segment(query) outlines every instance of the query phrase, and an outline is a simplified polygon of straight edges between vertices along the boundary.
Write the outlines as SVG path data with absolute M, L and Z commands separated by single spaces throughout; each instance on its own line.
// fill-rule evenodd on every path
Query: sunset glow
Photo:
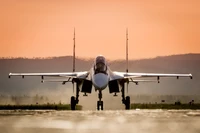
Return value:
M 200 53 L 200 1 L 198 0 L 142 0 L 86 0 L 1 0 L 0 3 L 0 57 L 26 57 L 30 58 L 35 57 L 63 56 L 72 55 L 73 35 L 74 26 L 76 29 L 76 55 L 79 57 L 94 57 L 101 54 L 110 59 L 125 59 L 125 53 L 126 27 L 129 31 L 129 58 L 133 59 L 144 58 L 148 58 L 165 55 L 192 53 Z

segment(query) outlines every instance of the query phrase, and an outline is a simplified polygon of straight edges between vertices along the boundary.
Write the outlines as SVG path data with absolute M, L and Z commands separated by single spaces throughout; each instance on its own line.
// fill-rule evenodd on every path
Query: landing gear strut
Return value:
M 103 101 L 101 101 L 102 97 L 102 92 L 100 90 L 98 95 L 99 101 L 97 101 L 97 110 L 103 110 Z
M 125 106 L 125 109 L 128 110 L 130 109 L 130 96 L 126 96 L 125 98 L 125 93 L 124 84 L 123 82 L 121 91 L 122 93 L 122 102 Z
M 75 110 L 76 108 L 76 104 L 80 103 L 79 102 L 79 91 L 80 93 L 79 84 L 77 80 L 76 82 L 76 97 L 74 96 L 71 97 L 71 110 Z

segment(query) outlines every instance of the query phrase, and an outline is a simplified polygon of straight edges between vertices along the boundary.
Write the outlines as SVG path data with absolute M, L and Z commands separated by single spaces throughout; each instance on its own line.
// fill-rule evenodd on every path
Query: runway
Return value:
M 82 133 L 106 133 L 110 132 L 117 133 L 181 133 L 200 133 L 200 127 L 199 125 L 200 121 L 200 110 L 193 111 L 191 110 L 133 110 L 127 111 L 123 110 L 93 111 L 26 111 L 19 110 L 15 111 L 0 111 L 0 132 L 5 133 L 20 133 L 24 132 L 29 133 Z

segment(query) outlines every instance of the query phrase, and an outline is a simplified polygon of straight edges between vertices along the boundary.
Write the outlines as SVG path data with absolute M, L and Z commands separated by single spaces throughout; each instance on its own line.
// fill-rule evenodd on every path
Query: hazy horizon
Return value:
M 0 57 L 0 59 L 20 59 L 18 58 L 27 59 L 50 59 L 54 58 L 67 57 L 72 57 L 72 55 L 65 55 L 61 56 L 55 56 L 41 57 L 37 56 L 33 57 L 24 57 L 26 56 L 22 57 L 18 56 L 20 57 L 13 57 L 15 56 L 11 57 Z M 152 59 L 160 57 L 167 57 L 172 56 L 187 55 L 193 55 L 200 54 L 200 52 L 198 53 L 187 53 L 179 54 L 163 55 L 158 55 L 154 57 L 134 58 L 129 58 L 129 60 L 139 60 L 148 59 Z M 76 56 L 76 59 L 84 59 L 89 60 L 93 59 L 92 60 L 98 56 L 99 55 L 97 55 L 93 57 L 92 57 Z M 118 60 L 126 60 L 125 56 L 124 58 L 112 59 L 104 57 L 106 58 L 106 59 L 111 61 Z

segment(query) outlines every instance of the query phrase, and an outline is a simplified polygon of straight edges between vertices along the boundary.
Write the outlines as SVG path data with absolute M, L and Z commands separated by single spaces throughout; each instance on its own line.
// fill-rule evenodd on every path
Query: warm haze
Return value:
M 94 57 L 97 55 L 102 54 L 109 59 L 125 59 L 125 39 L 126 28 L 129 28 L 129 58 L 135 59 L 138 58 L 149 58 L 157 56 L 188 53 L 200 53 L 200 0 L 166 0 L 109 0 L 53 0 L 0 0 L 0 57 L 42 57 L 57 56 L 72 55 L 73 35 L 73 29 L 76 28 L 76 53 L 78 57 Z

